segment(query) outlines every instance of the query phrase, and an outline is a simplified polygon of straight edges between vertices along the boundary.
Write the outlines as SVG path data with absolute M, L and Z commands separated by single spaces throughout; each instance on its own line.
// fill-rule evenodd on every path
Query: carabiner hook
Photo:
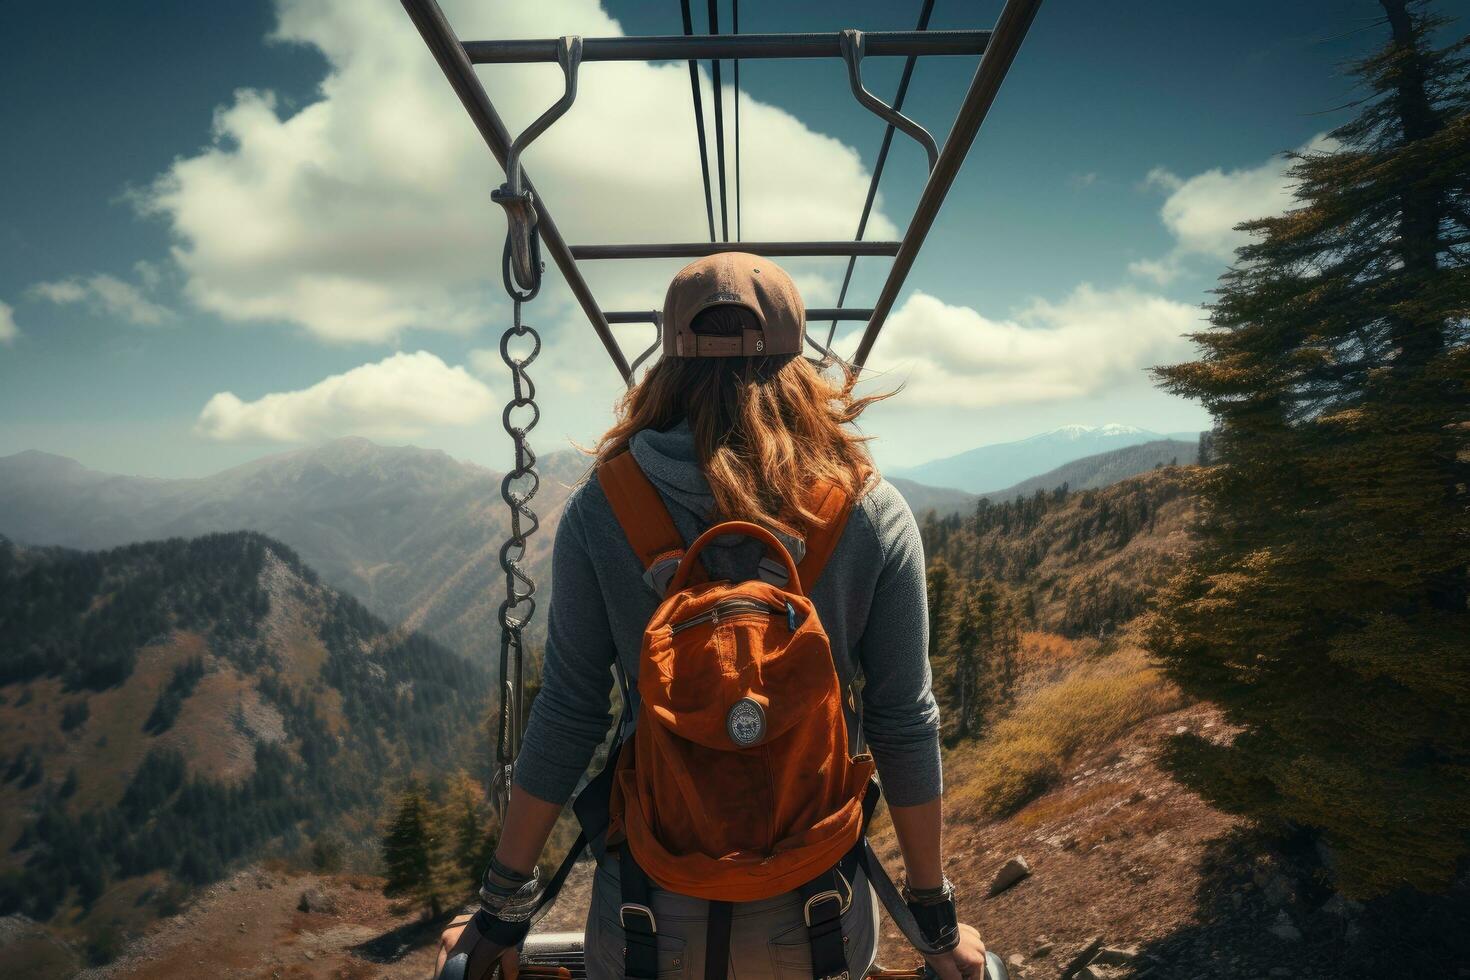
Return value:
M 855 29 L 843 29 L 840 34 L 841 51 L 847 65 L 851 89 L 859 103 L 918 142 L 924 149 L 928 157 L 928 167 L 931 174 L 937 164 L 939 150 L 935 139 L 919 124 L 876 97 L 866 89 L 862 82 L 860 64 L 864 55 L 865 41 L 863 32 Z
M 571 108 L 576 96 L 578 71 L 582 58 L 583 41 L 579 36 L 563 36 L 558 43 L 558 61 L 564 73 L 565 89 L 563 96 L 539 117 L 512 143 L 506 158 L 506 183 L 492 193 L 492 200 L 505 208 L 508 226 L 502 273 L 506 290 L 514 298 L 526 302 L 539 292 L 542 269 L 536 230 L 537 217 L 531 192 L 522 188 L 523 176 L 520 159 L 525 149 Z

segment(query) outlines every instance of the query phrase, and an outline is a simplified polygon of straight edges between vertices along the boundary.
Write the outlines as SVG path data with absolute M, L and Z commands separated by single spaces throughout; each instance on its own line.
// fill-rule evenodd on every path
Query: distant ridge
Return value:
M 973 494 L 958 490 L 932 487 L 899 477 L 889 479 L 905 498 L 914 514 L 921 516 L 932 511 L 939 517 L 971 512 L 981 497 L 997 502 L 1032 496 L 1036 491 L 1052 491 L 1064 485 L 1073 491 L 1103 489 L 1129 478 L 1172 463 L 1187 465 L 1196 462 L 1198 443 L 1172 439 L 1162 439 L 1109 451 L 1078 459 L 1004 489 L 982 494 Z
M 1198 443 L 1169 439 L 1163 439 L 1126 447 L 1076 460 L 1002 490 L 981 495 L 996 501 L 1031 495 L 1039 490 L 1050 491 L 1065 485 L 1071 490 L 1101 489 L 1157 467 L 1173 464 L 1187 465 L 1196 462 Z
M 483 653 L 493 641 L 496 589 L 504 589 L 495 554 L 506 533 L 506 507 L 500 496 L 501 475 L 434 449 L 383 446 L 362 438 L 343 438 L 317 446 L 267 456 L 203 478 L 157 479 L 98 472 L 64 457 L 30 451 L 0 458 L 0 533 L 21 544 L 98 549 L 157 539 L 242 530 L 259 531 L 291 547 L 332 587 L 352 594 L 385 620 L 425 631 L 463 653 Z M 543 522 L 526 558 L 535 576 L 545 575 L 557 511 L 585 464 L 579 453 L 555 452 L 541 456 L 543 477 L 534 507 Z M 532 626 L 538 634 L 545 620 L 539 616 Z
M 1167 439 L 1160 433 L 1134 426 L 1111 423 L 1102 426 L 1066 425 L 1025 439 L 983 446 L 952 456 L 911 467 L 894 469 L 892 475 L 934 487 L 945 487 L 977 494 L 991 494 L 1014 486 L 1076 460 L 1121 448 Z
M 899 491 L 915 515 L 922 515 L 931 511 L 941 516 L 961 512 L 967 512 L 973 509 L 978 496 L 964 491 L 930 486 L 902 477 L 889 477 L 888 481 Z

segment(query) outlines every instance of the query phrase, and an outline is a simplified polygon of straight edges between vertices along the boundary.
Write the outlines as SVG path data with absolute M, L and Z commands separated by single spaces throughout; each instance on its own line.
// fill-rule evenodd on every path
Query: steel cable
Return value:
M 697 63 L 696 59 L 690 59 L 688 63 L 703 185 L 710 241 L 716 241 L 712 194 L 702 102 Z M 690 0 L 681 0 L 681 7 L 684 36 L 693 36 L 693 30 Z
M 735 58 L 733 63 L 734 81 L 734 135 L 735 157 L 735 184 L 736 240 L 743 241 L 741 214 L 742 183 L 741 178 L 740 109 L 740 60 Z M 732 0 L 732 33 L 739 36 L 739 0 Z
M 726 180 L 726 166 L 724 146 L 723 111 L 723 94 L 720 59 L 711 59 L 714 105 L 717 167 L 721 212 L 721 240 L 729 241 L 728 224 Z M 717 0 L 708 0 L 707 8 L 709 21 L 709 34 L 713 36 L 718 34 L 718 21 Z

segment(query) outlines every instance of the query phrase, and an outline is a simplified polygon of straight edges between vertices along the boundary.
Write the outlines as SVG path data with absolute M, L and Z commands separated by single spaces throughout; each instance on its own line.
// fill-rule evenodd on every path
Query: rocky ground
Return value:
M 1148 721 L 1105 749 L 1075 762 L 1062 784 L 1006 820 L 976 824 L 952 821 L 946 832 L 951 875 L 961 890 L 961 918 L 978 926 L 989 945 L 1008 960 L 1015 980 L 1334 980 L 1344 977 L 1430 979 L 1470 977 L 1470 893 L 1436 903 L 1384 900 L 1367 909 L 1320 889 L 1320 859 L 1308 848 L 1298 855 L 1272 849 L 1159 771 L 1156 750 L 1166 736 L 1186 730 L 1217 736 L 1224 728 L 1211 709 L 1194 706 Z M 180 914 L 158 923 L 111 965 L 80 974 L 90 980 L 182 980 L 186 978 L 428 978 L 439 925 L 395 911 L 371 876 L 317 875 L 256 866 L 209 888 Z M 590 867 L 582 868 L 543 923 L 543 931 L 580 930 L 589 890 Z M 13 916 L 0 922 L 0 963 L 27 945 L 33 955 L 45 934 Z M 74 976 L 75 957 L 58 947 L 50 958 L 32 956 L 27 976 Z M 888 924 L 880 962 L 891 968 L 913 967 L 917 959 Z M 890 864 L 897 859 L 891 833 L 880 819 L 874 845 Z
M 1064 783 L 1005 820 L 970 826 L 955 823 L 946 828 L 946 850 L 961 893 L 961 919 L 977 925 L 990 948 L 1003 955 L 1015 980 L 1336 980 L 1353 977 L 1416 980 L 1470 977 L 1470 883 L 1439 901 L 1391 896 L 1367 908 L 1323 888 L 1322 857 L 1307 845 L 1295 852 L 1264 840 L 1171 779 L 1155 762 L 1163 738 L 1188 731 L 1215 738 L 1229 737 L 1215 709 L 1198 704 L 1151 720 L 1100 752 L 1078 761 Z M 880 853 L 897 860 L 891 834 L 879 836 Z M 901 938 L 887 923 L 887 950 L 903 950 Z

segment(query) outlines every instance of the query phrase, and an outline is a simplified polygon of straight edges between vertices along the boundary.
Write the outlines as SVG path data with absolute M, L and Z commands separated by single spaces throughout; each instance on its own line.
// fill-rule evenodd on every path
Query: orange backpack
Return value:
M 843 690 L 826 633 L 805 590 L 818 578 L 845 526 L 851 502 L 839 487 L 819 485 L 811 498 L 821 523 L 809 532 L 799 564 L 771 532 L 750 522 L 728 521 L 711 527 L 686 549 L 662 500 L 628 452 L 598 467 L 599 482 L 654 587 L 673 570 L 661 603 L 648 623 L 642 640 L 637 685 L 640 701 L 634 733 L 619 753 L 611 792 L 608 840 L 624 838 L 639 866 L 656 885 L 681 894 L 728 902 L 753 901 L 795 890 L 835 867 L 861 840 L 865 822 L 864 803 L 874 769 L 871 755 L 850 756 Z M 723 535 L 746 535 L 760 540 L 785 569 L 785 583 L 709 581 L 698 559 L 703 547 Z

